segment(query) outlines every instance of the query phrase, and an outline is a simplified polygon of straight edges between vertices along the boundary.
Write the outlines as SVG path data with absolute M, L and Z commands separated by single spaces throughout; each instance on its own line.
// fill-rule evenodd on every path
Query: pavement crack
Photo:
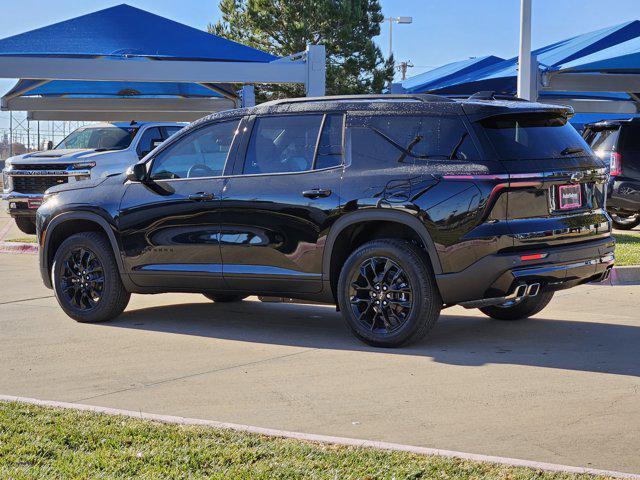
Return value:
M 9 304 L 24 302 L 35 300 L 53 298 L 55 297 L 52 295 L 48 295 L 50 296 L 36 297 L 25 299 L 8 301 L 4 302 L 0 302 L 0 305 L 4 305 Z
M 180 376 L 176 377 L 143 384 L 142 386 L 131 387 L 82 398 L 73 401 L 75 403 L 94 399 L 114 394 L 146 388 L 172 382 L 209 374 L 255 365 L 272 361 L 291 357 L 318 350 L 318 348 L 314 348 L 289 354 L 272 357 L 245 363 L 232 365 Z

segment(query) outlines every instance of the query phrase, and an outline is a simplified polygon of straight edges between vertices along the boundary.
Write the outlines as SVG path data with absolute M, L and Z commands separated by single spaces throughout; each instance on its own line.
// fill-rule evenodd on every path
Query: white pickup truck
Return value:
M 48 188 L 60 184 L 98 178 L 115 173 L 121 173 L 169 137 L 184 127 L 184 123 L 138 123 L 105 123 L 93 124 L 76 129 L 53 149 L 16 156 L 7 159 L 2 173 L 3 185 L 3 200 L 7 201 L 9 214 L 14 218 L 19 229 L 28 234 L 35 234 L 35 212 L 42 202 L 44 193 Z

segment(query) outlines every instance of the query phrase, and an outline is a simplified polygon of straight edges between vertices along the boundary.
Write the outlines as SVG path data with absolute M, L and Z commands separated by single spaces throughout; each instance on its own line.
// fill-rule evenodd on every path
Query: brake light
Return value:
M 522 255 L 521 257 L 521 261 L 529 261 L 541 259 L 545 258 L 549 255 L 546 253 L 537 253 L 535 254 Z
M 622 171 L 622 155 L 618 152 L 612 152 L 610 158 L 610 172 L 609 172 L 611 176 L 616 176 L 621 175 Z

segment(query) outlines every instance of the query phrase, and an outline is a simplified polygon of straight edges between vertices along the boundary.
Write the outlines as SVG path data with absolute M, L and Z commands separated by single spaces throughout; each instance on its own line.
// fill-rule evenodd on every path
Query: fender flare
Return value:
M 414 230 L 420 237 L 427 251 L 434 273 L 437 275 L 442 273 L 442 269 L 435 245 L 426 227 L 421 221 L 411 214 L 389 209 L 372 209 L 358 211 L 344 215 L 332 225 L 326 240 L 323 257 L 323 276 L 326 281 L 329 281 L 331 277 L 331 258 L 335 242 L 344 229 L 350 226 L 358 223 L 374 221 L 390 221 L 400 223 Z
M 41 267 L 49 269 L 49 256 L 50 240 L 56 228 L 67 221 L 80 220 L 90 221 L 99 225 L 106 235 L 109 240 L 121 277 L 124 271 L 124 267 L 118 243 L 115 235 L 113 231 L 113 226 L 104 218 L 96 213 L 86 212 L 63 212 L 52 219 L 47 226 L 45 240 L 43 247 L 43 252 L 42 256 Z

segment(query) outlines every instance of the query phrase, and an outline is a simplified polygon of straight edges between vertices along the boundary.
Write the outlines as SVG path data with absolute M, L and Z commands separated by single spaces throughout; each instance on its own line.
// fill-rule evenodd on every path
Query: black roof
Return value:
M 364 114 L 391 112 L 395 113 L 444 115 L 465 114 L 473 121 L 489 116 L 521 112 L 535 112 L 539 111 L 550 112 L 565 116 L 573 116 L 572 107 L 524 101 L 520 99 L 497 99 L 480 97 L 456 98 L 427 94 L 380 94 L 378 95 L 359 95 L 312 97 L 305 97 L 275 100 L 252 107 L 225 111 L 213 114 L 196 121 L 192 126 L 197 126 L 204 122 L 247 115 L 256 115 L 313 112 L 338 111 L 362 112 Z

